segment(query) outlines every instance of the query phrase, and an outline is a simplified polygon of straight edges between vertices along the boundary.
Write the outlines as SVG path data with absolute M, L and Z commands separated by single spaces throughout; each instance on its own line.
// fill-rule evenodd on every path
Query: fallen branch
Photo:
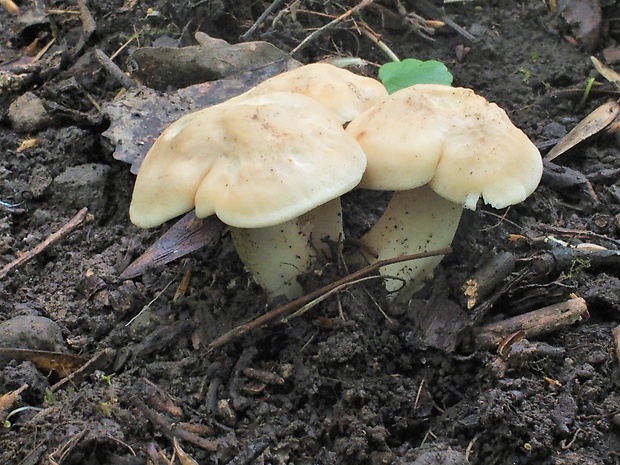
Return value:
M 466 280 L 462 287 L 462 293 L 461 300 L 469 311 L 478 305 L 494 290 L 496 286 L 513 272 L 516 264 L 516 257 L 508 252 L 503 252 L 495 256 L 485 264 Z
M 220 336 L 210 343 L 207 348 L 207 352 L 211 352 L 236 338 L 244 335 L 251 331 L 261 327 L 272 321 L 308 304 L 317 299 L 323 299 L 325 295 L 330 294 L 335 290 L 350 283 L 357 281 L 366 276 L 377 271 L 381 267 L 395 263 L 434 256 L 451 254 L 452 248 L 445 248 L 440 250 L 401 256 L 378 261 L 336 281 L 274 309 L 267 313 L 247 323 L 241 325 Z
M 583 298 L 574 298 L 567 301 L 559 303 L 498 322 L 486 325 L 473 330 L 473 347 L 486 349 L 499 346 L 507 338 L 517 332 L 522 331 L 523 337 L 529 338 L 552 332 L 563 327 L 568 326 L 590 316 L 586 302 Z
M 536 271 L 543 274 L 557 273 L 563 271 L 569 270 L 577 263 L 581 262 L 585 267 L 592 268 L 607 268 L 611 270 L 620 268 L 620 250 L 593 250 L 585 248 L 565 247 L 558 246 L 552 248 L 548 251 L 536 256 L 532 260 Z
M 0 269 L 0 280 L 4 279 L 10 272 L 27 263 L 47 249 L 65 238 L 84 223 L 88 216 L 88 212 L 87 208 L 83 208 L 67 223 L 61 227 L 58 231 L 52 234 L 46 239 L 32 249 Z

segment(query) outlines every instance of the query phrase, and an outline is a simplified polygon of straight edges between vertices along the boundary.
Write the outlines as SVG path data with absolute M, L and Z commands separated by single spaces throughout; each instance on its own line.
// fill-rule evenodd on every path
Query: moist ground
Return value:
M 174 455 L 173 441 L 198 463 L 271 464 L 464 464 L 611 464 L 620 462 L 620 375 L 613 332 L 620 314 L 620 265 L 616 256 L 599 261 L 582 258 L 532 267 L 532 260 L 562 246 L 587 242 L 618 250 L 620 201 L 618 148 L 615 137 L 604 132 L 554 161 L 583 175 L 559 179 L 547 174 L 538 190 L 524 204 L 499 212 L 485 207 L 465 214 L 451 255 L 443 261 L 433 280 L 409 305 L 390 303 L 377 282 L 353 286 L 285 323 L 270 324 L 207 353 L 207 347 L 216 337 L 268 310 L 266 298 L 244 271 L 228 236 L 173 263 L 147 270 L 141 277 L 122 281 L 118 275 L 171 225 L 144 232 L 131 225 L 127 213 L 134 177 L 126 163 L 113 159 L 111 143 L 103 135 L 110 123 L 99 110 L 121 94 L 121 80 L 102 67 L 94 55 L 96 48 L 110 56 L 135 35 L 113 60 L 126 72 L 136 68 L 129 53 L 164 37 L 191 46 L 196 30 L 236 43 L 271 2 L 89 2 L 90 30 L 73 2 L 52 2 L 52 15 L 17 19 L 0 9 L 0 62 L 29 58 L 54 38 L 54 43 L 32 68 L 11 75 L 0 96 L 0 196 L 9 203 L 26 202 L 0 211 L 0 259 L 3 266 L 31 250 L 87 206 L 85 222 L 67 237 L 0 281 L 0 321 L 18 321 L 1 335 L 3 346 L 64 352 L 93 362 L 86 374 L 62 382 L 59 367 L 45 371 L 31 361 L 0 359 L 0 395 L 29 385 L 7 411 L 22 407 L 0 431 L 0 464 L 121 464 L 166 463 Z M 375 64 L 388 61 L 386 54 L 359 31 L 362 18 L 398 56 L 441 60 L 452 71 L 455 85 L 469 87 L 505 108 L 514 122 L 542 147 L 562 137 L 591 111 L 617 95 L 614 87 L 600 77 L 584 104 L 579 104 L 593 67 L 588 57 L 616 44 L 616 5 L 605 6 L 606 27 L 594 41 L 541 1 L 508 2 L 449 2 L 442 10 L 471 37 L 444 26 L 427 38 L 396 14 L 394 2 L 374 2 L 352 21 L 324 32 L 294 56 L 306 63 L 337 54 L 358 56 Z M 428 330 L 429 315 L 436 315 L 443 327 L 466 320 L 475 328 L 570 299 L 572 294 L 585 298 L 590 317 L 511 347 L 511 356 L 477 346 L 468 328 L 458 327 L 458 335 Z M 254 34 L 289 52 L 313 31 L 356 3 L 301 1 L 296 12 L 277 7 Z M 461 286 L 472 273 L 502 251 L 517 257 L 515 269 L 481 317 L 473 321 L 463 306 Z M 344 198 L 346 228 L 353 237 L 367 228 L 385 203 L 384 194 L 355 193 Z M 310 291 L 346 274 L 333 263 L 305 278 Z M 35 103 L 20 126 L 10 114 L 9 104 L 31 94 Z M 427 18 L 436 12 L 426 4 L 403 2 L 405 9 Z M 14 336 L 35 325 L 35 320 L 13 320 L 17 316 L 45 317 L 28 337 Z M 377 74 L 372 63 L 361 72 Z

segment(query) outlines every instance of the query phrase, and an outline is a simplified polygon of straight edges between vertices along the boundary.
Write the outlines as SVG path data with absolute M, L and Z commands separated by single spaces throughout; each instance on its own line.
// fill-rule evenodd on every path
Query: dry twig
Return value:
M 206 451 L 213 452 L 217 450 L 217 443 L 213 441 L 207 440 L 176 425 L 171 423 L 162 415 L 149 407 L 141 400 L 134 397 L 132 401 L 147 419 L 165 436 L 173 442 L 175 438 L 179 438 L 185 440 Z
M 378 261 L 334 282 L 279 307 L 247 323 L 240 325 L 211 342 L 207 348 L 209 353 L 233 340 L 267 324 L 276 319 L 284 316 L 296 309 L 303 307 L 318 299 L 323 300 L 326 295 L 330 294 L 348 284 L 357 281 L 366 276 L 377 271 L 381 267 L 395 263 L 434 256 L 445 255 L 449 254 L 453 250 L 450 248 L 444 248 L 439 250 L 410 255 L 406 255 Z
M 76 229 L 81 226 L 88 217 L 88 208 L 83 208 L 67 223 L 61 227 L 58 231 L 50 235 L 49 237 L 32 249 L 3 267 L 0 271 L 0 280 L 4 279 L 10 272 L 27 263 L 47 249 L 68 236 Z
M 313 40 L 320 35 L 326 31 L 334 27 L 373 2 L 375 0 L 361 0 L 359 4 L 352 8 L 320 28 L 314 31 L 309 35 L 296 47 L 290 52 L 290 56 L 292 56 L 306 46 Z
M 284 0 L 274 0 L 265 10 L 259 17 L 256 21 L 240 38 L 241 41 L 247 41 L 253 34 L 256 30 L 264 21 Z
M 514 270 L 516 263 L 516 257 L 507 251 L 494 256 L 471 276 L 465 282 L 462 287 L 462 299 L 465 303 L 467 309 L 470 310 L 477 306 L 486 297 L 492 292 L 494 288 Z
M 546 334 L 579 321 L 590 316 L 584 298 L 575 298 L 555 304 L 511 318 L 477 328 L 473 332 L 475 348 L 491 348 L 499 346 L 505 339 L 517 332 L 522 331 L 525 338 L 535 337 L 539 335 Z

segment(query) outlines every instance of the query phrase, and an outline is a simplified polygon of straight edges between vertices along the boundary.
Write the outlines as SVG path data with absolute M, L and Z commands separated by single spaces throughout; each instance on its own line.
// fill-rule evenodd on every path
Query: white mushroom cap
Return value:
M 428 184 L 436 193 L 453 202 L 474 210 L 479 197 L 495 208 L 502 208 L 522 201 L 536 189 L 542 174 L 542 162 L 539 151 L 523 132 L 514 126 L 504 110 L 468 89 L 440 85 L 420 84 L 396 92 L 352 121 L 346 131 L 356 138 L 368 156 L 368 166 L 359 187 L 384 190 L 405 190 Z
M 250 97 L 283 91 L 303 94 L 314 99 L 327 108 L 337 114 L 342 124 L 350 121 L 367 109 L 383 100 L 388 94 L 384 86 L 378 81 L 326 63 L 313 63 L 285 72 L 264 81 L 247 92 L 228 101 L 233 102 Z
M 215 214 L 228 225 L 244 228 L 257 228 L 283 223 L 347 192 L 358 184 L 366 165 L 366 157 L 355 139 L 344 131 L 335 115 L 310 98 L 299 94 L 279 92 L 213 106 L 188 115 L 171 124 L 156 141 L 146 156 L 137 177 L 130 209 L 132 223 L 142 227 L 156 226 L 195 207 L 197 216 L 204 217 Z

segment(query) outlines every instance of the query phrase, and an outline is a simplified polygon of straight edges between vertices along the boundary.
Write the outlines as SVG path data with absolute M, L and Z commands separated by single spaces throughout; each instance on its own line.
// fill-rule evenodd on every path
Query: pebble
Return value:
M 51 120 L 48 113 L 43 104 L 43 101 L 32 92 L 26 92 L 10 104 L 8 112 L 8 117 L 14 130 L 18 132 L 27 133 L 31 133 L 46 128 L 49 124 Z
M 106 198 L 103 193 L 110 171 L 110 167 L 106 165 L 90 163 L 69 167 L 54 179 L 54 197 L 67 208 L 79 208 L 88 207 L 91 212 L 96 212 L 101 210 L 105 205 Z
M 5 348 L 10 348 L 36 350 L 59 352 L 64 352 L 66 349 L 61 329 L 55 322 L 45 317 L 29 315 L 24 315 L 15 317 L 0 323 L 0 347 Z M 5 363 L 8 361 L 0 358 L 0 363 Z
M 36 165 L 33 169 L 30 175 L 28 183 L 28 191 L 32 194 L 33 198 L 37 199 L 43 196 L 45 192 L 49 187 L 52 183 L 53 180 L 52 176 L 45 166 L 41 165 Z

